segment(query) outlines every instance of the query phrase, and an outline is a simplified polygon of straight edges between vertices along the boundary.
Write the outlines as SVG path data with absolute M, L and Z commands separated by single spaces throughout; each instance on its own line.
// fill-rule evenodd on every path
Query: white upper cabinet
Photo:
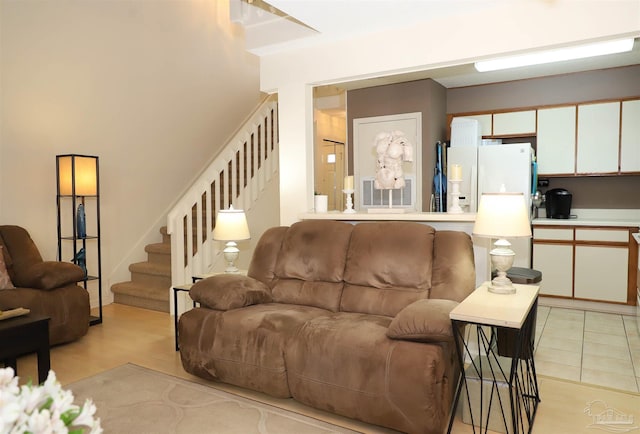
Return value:
M 621 172 L 640 172 L 640 100 L 622 101 L 621 149 L 621 159 L 620 164 Z
M 481 136 L 492 136 L 492 114 L 488 114 L 470 115 L 459 116 L 461 117 L 473 119 L 477 120 L 479 122 L 481 129 Z
M 561 106 L 497 113 L 482 113 L 469 116 L 463 116 L 479 120 L 482 130 L 482 136 L 498 138 L 536 136 L 536 150 L 539 176 L 584 176 L 600 174 L 612 175 L 640 173 L 640 99 L 636 98 L 623 101 L 570 103 Z
M 572 174 L 575 172 L 576 128 L 576 106 L 565 106 L 538 110 L 537 121 L 537 151 L 538 171 L 540 175 L 555 174 Z
M 577 174 L 601 173 L 618 173 L 620 126 L 620 102 L 610 102 L 607 103 L 583 104 L 578 106 L 577 159 Z
M 523 135 L 527 134 L 534 135 L 536 134 L 536 110 L 525 110 L 527 111 L 522 111 L 502 113 L 495 113 L 493 116 L 493 136 L 516 135 Z

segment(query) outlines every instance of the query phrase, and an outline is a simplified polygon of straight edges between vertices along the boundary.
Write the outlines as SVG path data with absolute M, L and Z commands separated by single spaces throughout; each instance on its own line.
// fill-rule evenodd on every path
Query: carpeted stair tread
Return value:
M 150 244 L 144 247 L 148 257 L 147 261 L 130 264 L 129 269 L 131 276 L 131 280 L 114 284 L 110 287 L 114 296 L 114 302 L 168 313 L 170 309 L 169 290 L 171 286 L 171 250 L 170 237 L 167 233 L 167 229 L 165 225 L 160 230 L 163 242 Z
M 162 264 L 151 262 L 137 262 L 139 263 L 130 264 L 129 271 L 133 273 L 137 273 L 169 277 L 171 276 L 171 266 L 166 264 Z
M 160 232 L 162 236 L 163 243 L 166 243 L 170 245 L 170 236 L 167 231 L 167 227 L 165 226 L 164 226 L 160 228 Z
M 123 282 L 112 285 L 112 291 L 116 294 L 120 294 L 144 298 L 161 301 L 169 301 L 169 287 L 161 288 L 133 282 Z
M 145 247 L 145 252 L 147 253 L 158 254 L 163 254 L 170 255 L 171 253 L 171 245 L 168 243 L 153 243 L 155 244 L 150 244 L 146 246 Z
M 120 304 L 132 306 L 163 312 L 170 312 L 169 292 L 168 287 L 161 288 L 144 284 L 133 282 L 122 282 L 112 285 L 111 289 L 114 295 L 114 302 Z

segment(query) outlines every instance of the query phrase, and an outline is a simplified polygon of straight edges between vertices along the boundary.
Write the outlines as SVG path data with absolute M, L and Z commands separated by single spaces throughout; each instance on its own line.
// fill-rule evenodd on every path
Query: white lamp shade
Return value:
M 473 235 L 492 238 L 508 238 L 531 237 L 531 230 L 528 210 L 522 193 L 485 193 L 481 197 L 473 231 Z
M 80 196 L 90 196 L 97 195 L 97 157 L 73 155 L 66 155 L 62 156 L 58 156 L 58 178 L 60 195 L 70 195 L 74 194 L 73 187 L 75 183 L 75 195 Z
M 220 210 L 217 215 L 216 224 L 213 233 L 213 239 L 220 241 L 234 241 L 250 239 L 250 234 L 245 214 L 243 210 L 235 210 L 232 206 L 227 210 Z

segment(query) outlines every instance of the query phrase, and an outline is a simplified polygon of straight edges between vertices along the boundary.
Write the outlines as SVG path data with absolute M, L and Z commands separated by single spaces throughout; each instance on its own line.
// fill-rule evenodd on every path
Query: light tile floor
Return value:
M 640 337 L 636 324 L 636 317 L 551 307 L 539 306 L 536 325 L 535 353 L 534 357 L 537 374 L 636 392 L 640 392 Z

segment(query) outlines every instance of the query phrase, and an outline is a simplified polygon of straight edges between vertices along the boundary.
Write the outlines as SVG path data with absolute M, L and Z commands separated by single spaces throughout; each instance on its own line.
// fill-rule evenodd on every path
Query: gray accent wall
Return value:
M 353 173 L 352 145 L 353 141 L 353 119 L 416 112 L 422 112 L 422 172 L 423 184 L 422 203 L 423 211 L 429 211 L 429 206 L 432 189 L 432 182 L 435 163 L 435 142 L 446 140 L 446 88 L 434 81 L 429 79 L 347 91 L 347 135 L 349 159 L 349 173 Z
M 624 67 L 578 73 L 492 84 L 448 89 L 447 93 L 447 113 L 456 113 L 497 110 L 581 102 L 598 100 L 617 99 L 640 96 L 640 64 L 628 67 Z

